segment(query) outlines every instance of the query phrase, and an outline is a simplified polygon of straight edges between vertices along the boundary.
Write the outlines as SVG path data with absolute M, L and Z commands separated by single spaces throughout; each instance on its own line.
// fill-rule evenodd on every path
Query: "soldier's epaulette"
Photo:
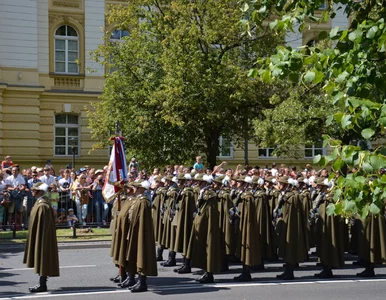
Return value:
M 185 187 L 183 190 L 182 194 L 184 194 L 188 192 L 193 192 L 193 188 L 189 187 Z

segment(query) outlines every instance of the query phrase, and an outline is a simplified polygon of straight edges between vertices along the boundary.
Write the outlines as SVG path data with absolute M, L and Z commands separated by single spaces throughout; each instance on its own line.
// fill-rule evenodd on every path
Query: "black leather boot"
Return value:
M 110 276 L 110 281 L 117 282 L 119 282 L 120 278 L 120 277 L 119 273 L 118 275 L 111 277 Z
M 222 266 L 220 272 L 225 272 L 229 271 L 228 257 L 226 256 L 225 256 L 222 261 Z
M 294 272 L 294 266 L 290 266 L 287 264 L 286 270 L 283 275 L 280 279 L 285 280 L 292 280 L 294 279 L 294 275 L 293 270 Z
M 245 265 L 243 265 L 243 269 L 242 273 L 238 276 L 234 277 L 234 280 L 238 282 L 248 282 L 252 280 L 250 272 L 250 267 Z
M 165 267 L 176 266 L 176 261 L 175 256 L 176 258 L 176 252 L 172 251 L 169 252 L 169 256 L 168 260 L 163 263 L 163 265 L 161 262 L 161 265 Z
M 127 288 L 135 285 L 136 284 L 135 279 L 135 278 L 134 274 L 129 274 L 126 279 L 127 280 L 125 280 L 121 283 L 117 284 L 122 288 Z
M 205 284 L 210 283 L 214 283 L 214 280 L 213 273 L 209 272 L 205 272 L 203 276 L 195 280 L 199 283 Z
M 38 284 L 34 286 L 29 288 L 29 291 L 32 293 L 46 292 L 47 291 L 47 287 L 46 283 L 47 281 L 47 277 L 45 276 L 40 276 Z
M 165 250 L 161 247 L 157 247 L 157 253 L 156 260 L 159 261 L 163 261 L 163 250 Z
M 332 278 L 333 276 L 332 270 L 331 267 L 324 265 L 323 266 L 323 271 L 314 275 L 316 277 L 324 279 Z
M 375 277 L 374 267 L 374 263 L 367 263 L 367 266 L 365 270 L 361 272 L 356 274 L 356 276 L 360 277 L 364 277 L 368 278 L 371 277 Z
M 134 286 L 128 288 L 130 289 L 132 293 L 143 292 L 147 291 L 146 276 L 144 275 L 139 275 L 139 278 L 137 282 Z
M 176 272 L 179 274 L 184 274 L 191 273 L 190 259 L 185 259 L 185 264 Z

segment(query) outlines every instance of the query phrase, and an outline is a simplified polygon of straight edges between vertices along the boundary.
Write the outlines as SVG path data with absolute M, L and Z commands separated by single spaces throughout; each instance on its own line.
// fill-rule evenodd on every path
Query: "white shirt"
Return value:
M 49 187 L 52 183 L 55 184 L 56 184 L 55 179 L 55 177 L 51 175 L 45 176 L 47 175 L 44 175 L 39 178 L 42 181 L 40 182 L 46 183 Z
M 25 180 L 21 174 L 19 173 L 16 178 L 12 175 L 8 177 L 7 176 L 6 184 L 7 184 L 13 187 L 13 188 L 19 186 L 21 184 L 25 185 L 26 184 Z

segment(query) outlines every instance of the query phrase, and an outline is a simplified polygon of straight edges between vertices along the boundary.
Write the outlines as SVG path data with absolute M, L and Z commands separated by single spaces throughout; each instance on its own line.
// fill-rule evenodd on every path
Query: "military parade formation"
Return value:
M 264 175 L 225 175 L 190 174 L 185 168 L 185 172 L 177 175 L 158 175 L 151 184 L 147 181 L 138 180 L 125 185 L 126 190 L 121 200 L 122 205 L 112 224 L 113 232 L 111 255 L 116 266 L 121 270 L 118 275 L 110 279 L 123 288 L 128 288 L 133 292 L 147 291 L 146 276 L 157 276 L 157 261 L 161 261 L 162 267 L 173 267 L 174 272 L 181 274 L 191 273 L 193 268 L 199 268 L 206 272 L 195 281 L 203 284 L 214 283 L 214 274 L 228 271 L 230 263 L 236 261 L 242 264 L 241 274 L 233 278 L 238 282 L 247 282 L 252 280 L 251 271 L 264 269 L 264 262 L 282 259 L 284 266 L 284 272 L 276 277 L 281 280 L 294 280 L 294 271 L 299 264 L 308 260 L 311 248 L 315 247 L 321 271 L 314 275 L 318 278 L 333 278 L 333 269 L 344 266 L 344 253 L 354 249 L 358 254 L 361 263 L 366 269 L 356 275 L 362 277 L 375 277 L 374 266 L 386 261 L 385 219 L 384 212 L 378 215 L 369 214 L 364 221 L 358 218 L 347 221 L 339 215 L 327 215 L 327 205 L 333 201 L 333 182 L 324 177 L 292 177 L 278 173 L 273 176 L 268 172 Z M 177 267 L 176 258 L 177 252 L 183 257 L 183 264 Z M 168 250 L 168 259 L 163 262 L 163 253 Z M 138 274 L 137 282 L 134 278 Z
M 295 278 L 294 272 L 299 265 L 308 260 L 311 254 L 316 255 L 320 271 L 315 277 L 324 279 L 333 277 L 333 270 L 344 266 L 344 252 L 356 253 L 359 257 L 358 264 L 366 268 L 356 276 L 363 277 L 375 277 L 374 266 L 386 262 L 386 237 L 385 210 L 375 216 L 370 212 L 364 220 L 358 216 L 347 219 L 341 216 L 327 213 L 328 204 L 334 203 L 334 180 L 330 180 L 325 169 L 319 172 L 306 170 L 302 172 L 288 172 L 289 169 L 261 169 L 241 170 L 223 169 L 225 162 L 212 172 L 191 168 L 167 169 L 162 173 L 155 171 L 151 177 L 141 179 L 130 177 L 113 185 L 119 191 L 114 194 L 111 228 L 112 240 L 110 253 L 118 274 L 109 279 L 122 288 L 128 288 L 134 293 L 147 291 L 147 276 L 158 276 L 158 261 L 162 267 L 170 267 L 178 274 L 192 274 L 192 268 L 202 269 L 205 273 L 195 281 L 202 284 L 215 283 L 214 274 L 227 273 L 232 262 L 242 264 L 241 273 L 233 279 L 238 282 L 248 282 L 252 280 L 251 272 L 265 270 L 265 262 L 279 261 L 283 262 L 284 272 L 275 277 L 280 280 L 291 280 Z M 48 187 L 45 183 L 37 182 L 32 189 L 36 202 L 31 212 L 24 262 L 40 276 L 38 284 L 30 288 L 31 292 L 47 292 L 47 277 L 59 276 L 59 265 L 54 220 L 51 206 L 45 195 Z M 181 255 L 183 263 L 177 266 L 176 255 Z M 166 261 L 162 254 L 168 251 Z M 313 247 L 316 251 L 311 253 Z

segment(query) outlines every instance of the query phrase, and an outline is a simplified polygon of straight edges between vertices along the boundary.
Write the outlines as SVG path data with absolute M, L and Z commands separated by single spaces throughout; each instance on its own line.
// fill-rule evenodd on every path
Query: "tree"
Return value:
M 263 108 L 270 105 L 268 100 L 275 88 L 253 78 L 248 78 L 247 73 L 255 59 L 273 51 L 274 46 L 282 38 L 267 29 L 251 29 L 251 35 L 243 35 L 243 28 L 240 22 L 243 13 L 237 0 L 179 1 L 153 0 L 135 0 L 129 2 L 127 6 L 111 6 L 108 18 L 109 24 L 114 24 L 115 28 L 127 31 L 131 34 L 120 42 L 109 42 L 109 34 L 106 35 L 106 44 L 100 47 L 94 54 L 94 58 L 114 71 L 107 74 L 104 90 L 100 102 L 94 104 L 93 110 L 89 114 L 93 136 L 100 142 L 95 146 L 100 146 L 107 138 L 116 120 L 120 120 L 128 151 L 150 165 L 191 162 L 193 157 L 200 153 L 205 153 L 210 167 L 214 167 L 219 149 L 219 135 L 226 135 L 236 141 L 248 138 L 253 133 L 251 121 Z
M 320 17 L 315 13 L 324 1 L 280 1 L 262 0 L 245 3 L 247 9 L 252 9 L 251 20 L 253 24 L 262 24 L 267 17 L 275 15 L 269 27 L 280 32 L 287 30 L 294 30 L 296 24 L 301 32 L 307 22 L 325 22 L 336 16 L 336 11 L 342 9 L 352 21 L 348 29 L 334 28 L 329 32 L 321 32 L 318 39 L 331 41 L 333 46 L 322 48 L 317 45 L 303 49 L 293 49 L 283 46 L 278 47 L 276 53 L 267 59 L 258 61 L 259 68 L 252 73 L 267 81 L 283 80 L 299 85 L 311 86 L 317 84 L 321 85 L 325 100 L 333 107 L 333 111 L 327 115 L 325 123 L 326 132 L 331 131 L 334 135 L 325 135 L 325 145 L 330 145 L 334 151 L 326 157 L 318 156 L 314 161 L 323 166 L 330 165 L 334 171 L 342 173 L 336 181 L 334 203 L 329 205 L 328 212 L 348 216 L 358 214 L 364 217 L 369 213 L 379 213 L 384 205 L 386 178 L 382 170 L 386 165 L 386 149 L 381 145 L 375 150 L 353 145 L 352 140 L 374 141 L 384 137 L 386 121 L 386 87 L 384 83 L 386 79 L 386 30 L 384 21 L 386 16 L 386 1 L 365 0 L 361 1 L 327 1 L 327 6 Z M 341 172 L 345 167 L 354 170 L 348 174 Z

